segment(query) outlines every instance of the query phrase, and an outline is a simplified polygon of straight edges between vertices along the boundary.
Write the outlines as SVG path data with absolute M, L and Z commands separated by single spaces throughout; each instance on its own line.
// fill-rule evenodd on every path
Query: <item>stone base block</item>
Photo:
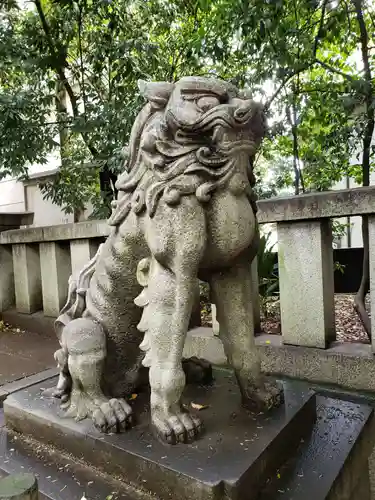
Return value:
M 215 335 L 212 328 L 203 327 L 199 327 L 189 331 L 185 341 L 184 352 L 183 354 L 185 358 L 193 357 L 194 356 L 205 359 L 215 365 L 227 365 L 227 359 L 225 355 L 223 345 L 220 339 Z
M 59 416 L 58 402 L 43 398 L 41 394 L 53 381 L 42 383 L 9 396 L 4 403 L 6 424 L 9 428 L 66 452 L 105 472 L 164 500 L 174 498 L 181 500 L 192 499 L 209 500 L 255 498 L 267 481 L 285 461 L 296 453 L 302 439 L 306 439 L 314 426 L 316 415 L 315 395 L 297 383 L 285 383 L 285 404 L 267 414 L 253 415 L 241 408 L 238 389 L 231 375 L 224 371 L 215 375 L 216 380 L 212 387 L 188 387 L 184 395 L 184 403 L 191 408 L 191 402 L 208 406 L 199 412 L 207 431 L 197 442 L 187 445 L 167 446 L 158 441 L 154 436 L 151 428 L 147 394 L 142 394 L 132 401 L 137 422 L 133 429 L 122 435 L 104 435 L 95 430 L 91 422 L 87 420 L 80 423 Z

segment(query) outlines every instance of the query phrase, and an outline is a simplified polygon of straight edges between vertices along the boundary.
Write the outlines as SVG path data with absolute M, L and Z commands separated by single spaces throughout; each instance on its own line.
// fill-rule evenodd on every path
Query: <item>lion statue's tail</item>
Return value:
M 86 294 L 90 284 L 91 278 L 94 272 L 96 263 L 100 254 L 103 245 L 100 245 L 98 250 L 94 257 L 90 260 L 76 276 L 71 275 L 69 279 L 68 295 L 66 303 L 60 312 L 60 314 L 56 320 L 54 325 L 57 336 L 61 344 L 61 342 L 63 329 L 68 323 L 77 318 L 81 318 L 86 308 Z

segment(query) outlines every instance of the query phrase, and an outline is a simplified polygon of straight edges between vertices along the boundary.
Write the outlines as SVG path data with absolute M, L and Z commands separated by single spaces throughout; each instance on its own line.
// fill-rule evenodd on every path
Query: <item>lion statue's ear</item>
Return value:
M 174 84 L 167 82 L 147 82 L 143 80 L 138 80 L 138 87 L 142 96 L 146 98 L 150 102 L 160 107 L 165 107 L 169 99 L 174 88 Z

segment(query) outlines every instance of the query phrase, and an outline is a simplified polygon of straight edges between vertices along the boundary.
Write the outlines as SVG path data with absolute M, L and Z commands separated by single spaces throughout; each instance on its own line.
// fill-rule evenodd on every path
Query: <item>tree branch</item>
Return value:
M 264 107 L 265 111 L 269 109 L 271 104 L 282 91 L 290 80 L 291 80 L 297 75 L 305 71 L 311 67 L 313 63 L 303 64 L 300 68 L 298 68 L 292 73 L 286 77 L 278 88 L 268 101 L 266 103 Z
M 82 35 L 83 13 L 83 8 L 82 4 L 78 1 L 78 33 L 79 53 L 80 59 L 81 79 L 82 93 L 84 112 L 85 118 L 86 120 L 86 99 L 85 89 L 84 66 L 83 62 L 82 39 Z
M 53 58 L 53 67 L 59 79 L 64 86 L 69 97 L 72 108 L 74 119 L 80 116 L 78 105 L 78 100 L 65 74 L 64 65 L 66 62 L 66 56 L 62 62 L 59 52 L 56 49 L 51 33 L 41 2 L 41 0 L 33 0 L 35 4 L 46 38 L 49 49 Z M 90 152 L 94 157 L 98 155 L 98 151 L 96 149 L 90 142 L 86 134 L 80 133 L 86 145 Z
M 333 73 L 337 74 L 350 81 L 355 81 L 355 79 L 354 77 L 335 68 L 326 63 L 325 62 L 318 59 L 315 59 L 315 62 L 323 67 L 329 71 Z
M 326 12 L 326 8 L 328 0 L 324 0 L 323 3 L 322 8 L 320 21 L 318 31 L 314 41 L 313 56 L 315 59 L 316 57 L 319 41 L 321 39 L 321 35 L 324 23 L 325 14 Z
M 41 0 L 34 0 L 44 32 L 46 36 L 47 43 L 54 61 L 53 62 L 54 68 L 61 82 L 64 86 L 68 94 L 72 107 L 74 117 L 78 116 L 78 108 L 77 99 L 70 84 L 67 79 L 64 71 L 62 66 L 60 62 L 59 54 L 55 47 L 49 27 L 42 7 Z

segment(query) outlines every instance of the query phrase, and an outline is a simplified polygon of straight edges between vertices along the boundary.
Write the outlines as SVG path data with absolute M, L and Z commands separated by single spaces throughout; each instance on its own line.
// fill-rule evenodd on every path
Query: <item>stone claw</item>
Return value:
M 275 382 L 262 379 L 256 387 L 252 386 L 247 389 L 246 394 L 243 398 L 243 406 L 252 411 L 259 412 L 264 412 L 269 410 L 274 407 L 280 406 L 284 400 L 283 388 Z
M 93 414 L 93 421 L 96 428 L 105 433 L 116 433 L 123 432 L 131 426 L 132 422 L 132 409 L 125 400 L 114 398 L 101 404 L 100 407 L 95 410 Z
M 201 433 L 203 429 L 203 425 L 199 418 L 187 412 L 180 411 L 180 412 L 163 417 L 162 415 L 157 415 L 158 412 L 154 412 L 152 420 L 155 428 L 159 437 L 165 442 L 172 445 L 180 443 L 188 443 L 194 441 Z

